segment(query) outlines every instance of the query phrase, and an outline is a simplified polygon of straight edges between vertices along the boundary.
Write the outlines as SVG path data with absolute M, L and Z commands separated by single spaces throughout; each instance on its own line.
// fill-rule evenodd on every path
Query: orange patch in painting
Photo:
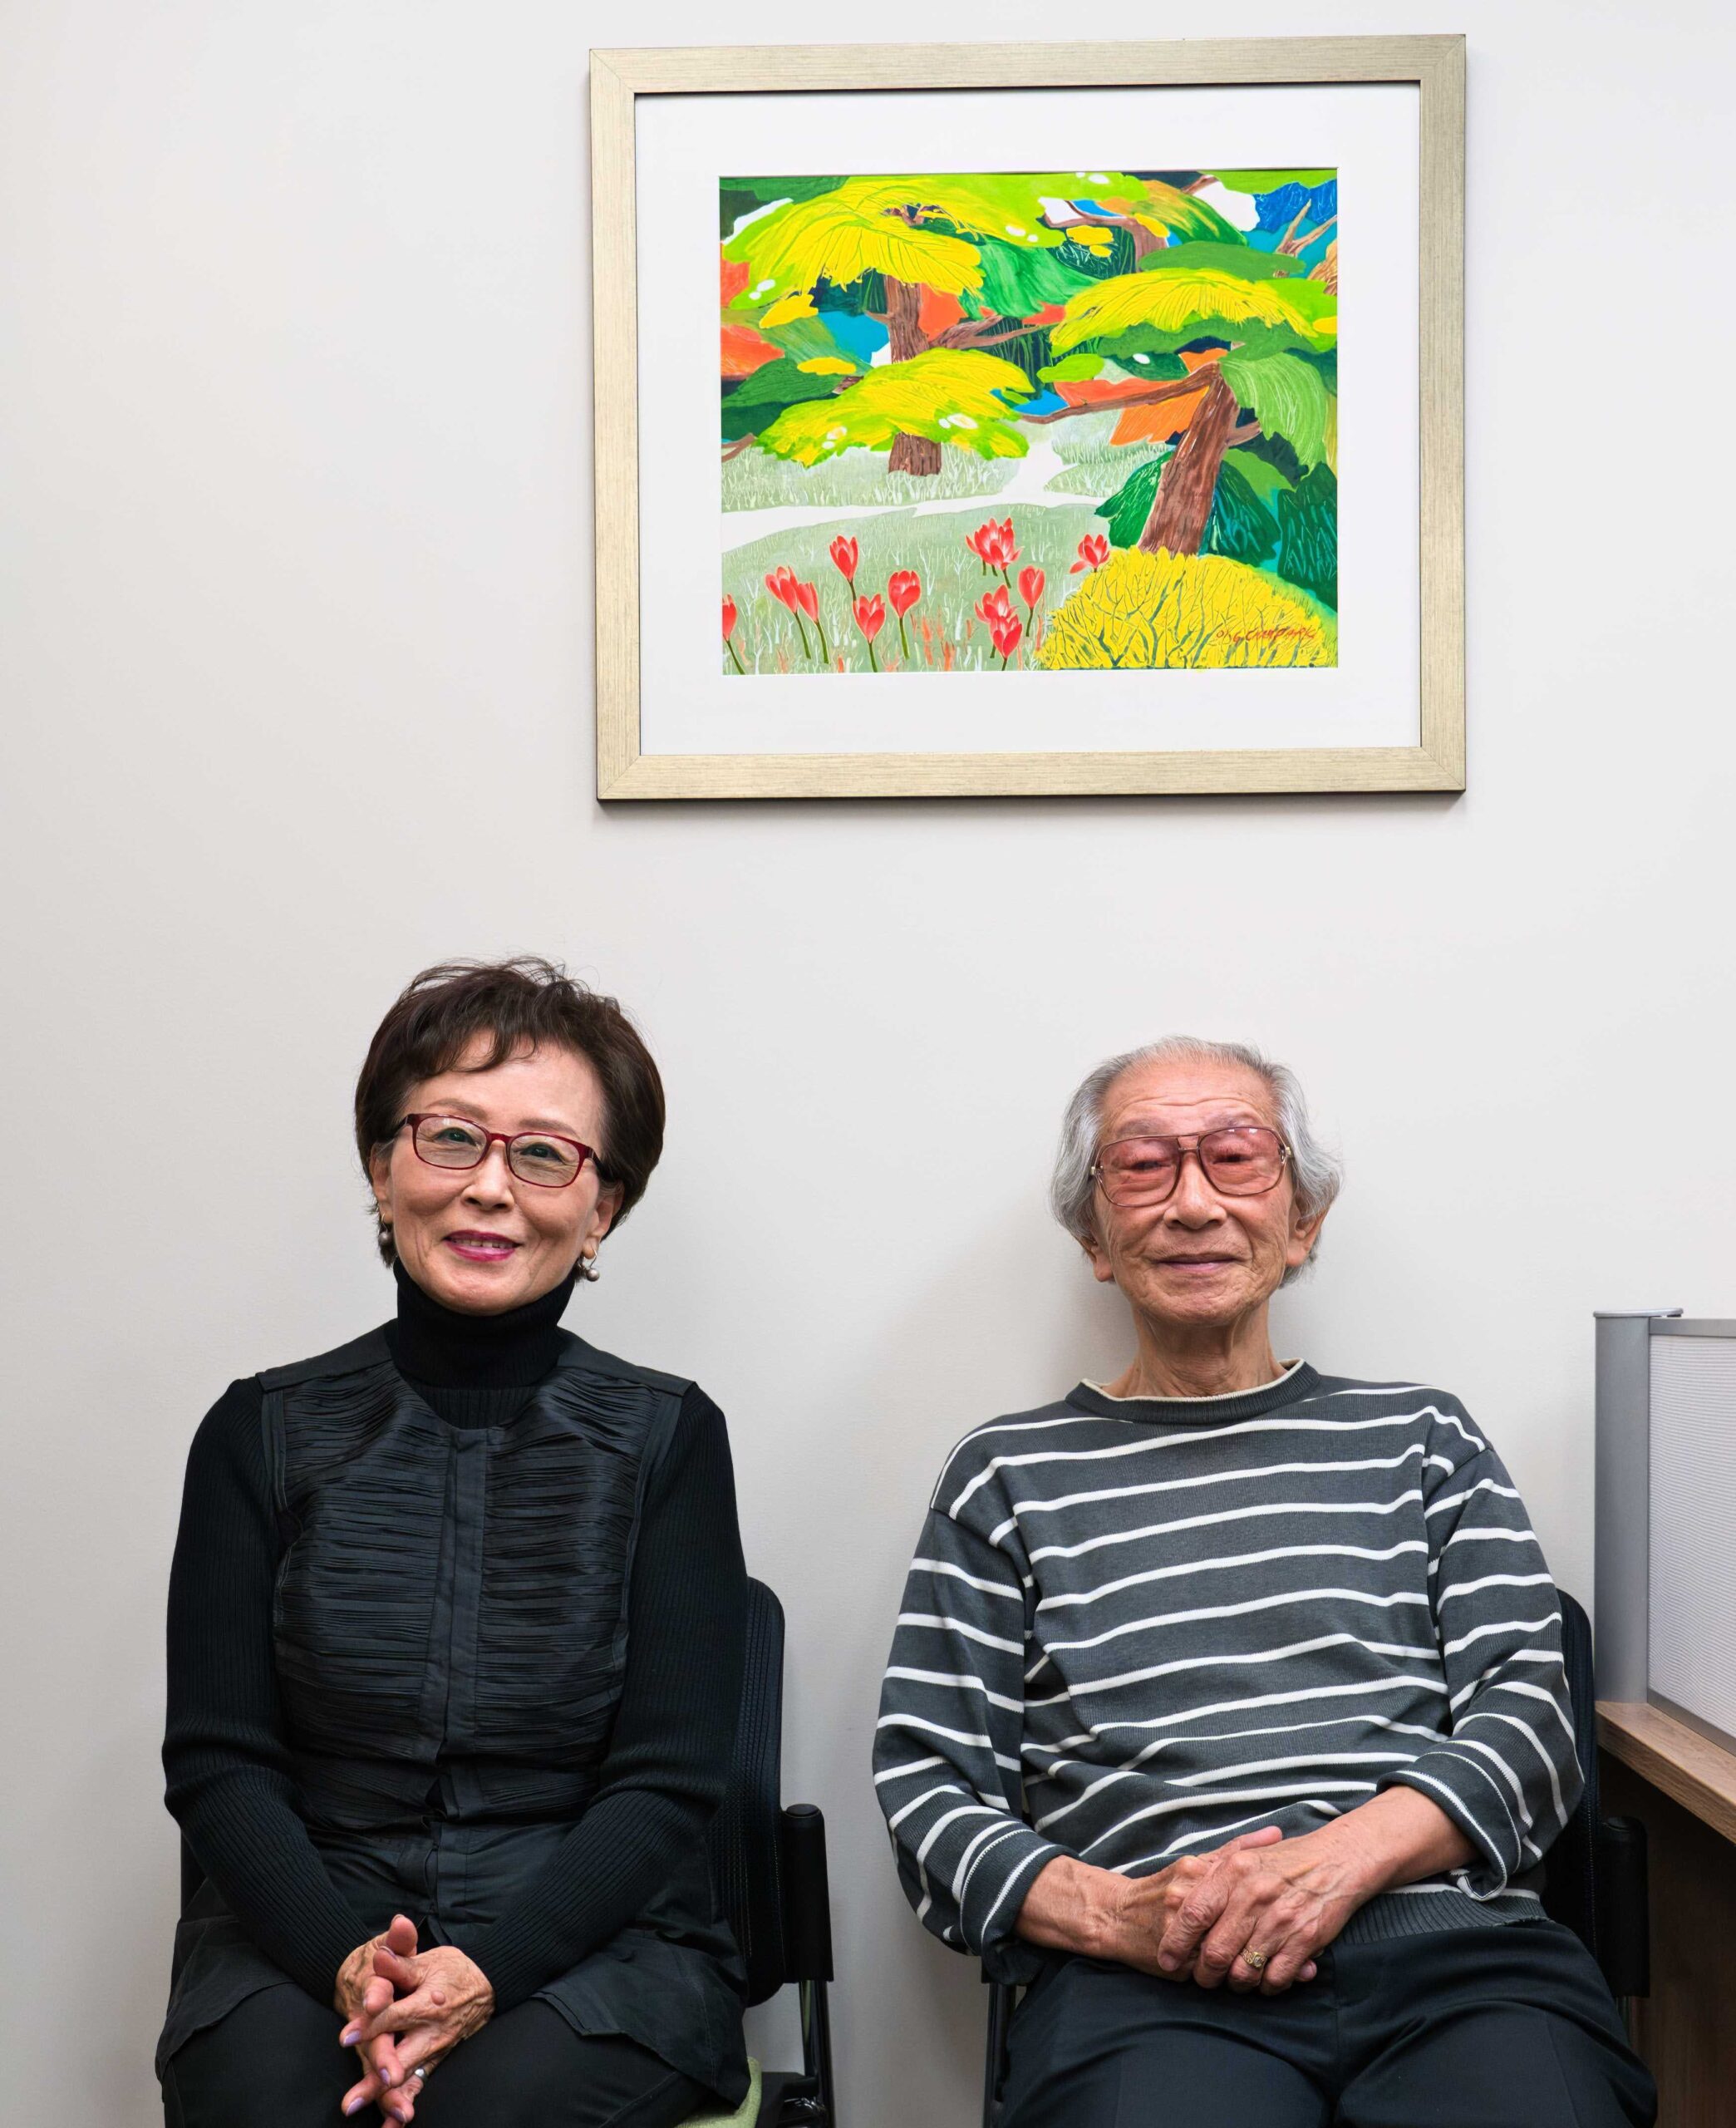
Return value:
M 1113 446 L 1145 441 L 1163 441 L 1185 432 L 1207 396 L 1207 387 L 1152 405 L 1126 407 L 1122 413 L 1110 440 Z
M 1114 403 L 1138 387 L 1121 380 L 1075 380 L 1061 382 L 1055 387 L 1065 404 L 1071 406 Z
M 726 308 L 747 286 L 750 268 L 746 261 L 733 262 L 720 257 L 720 302 Z
M 779 358 L 781 351 L 752 328 L 744 325 L 724 325 L 720 332 L 720 374 L 724 379 L 737 380 L 749 377 L 765 365 Z
M 953 294 L 923 286 L 918 308 L 918 321 L 922 332 L 931 339 L 961 320 L 963 315 L 962 307 Z

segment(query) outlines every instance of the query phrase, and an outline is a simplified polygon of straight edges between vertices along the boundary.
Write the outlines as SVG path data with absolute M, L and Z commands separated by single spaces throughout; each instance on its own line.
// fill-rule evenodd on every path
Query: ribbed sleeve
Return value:
M 510 2008 L 620 1931 L 671 1874 L 676 1859 L 702 1840 L 723 1796 L 742 1685 L 746 1591 L 727 1434 L 722 1414 L 697 1387 L 687 1392 L 665 1460 L 647 1478 L 628 1596 L 628 1643 L 622 1697 L 597 1793 L 580 1820 L 515 1904 L 486 1928 L 454 1933 L 494 1984 L 497 2012 Z
M 260 1948 L 317 2000 L 329 2004 L 341 1963 L 370 1933 L 334 1885 L 306 1829 L 283 1733 L 270 1618 L 279 1550 L 260 1426 L 262 1396 L 257 1379 L 234 1382 L 201 1422 L 190 1448 L 169 1594 L 167 1642 L 166 1800 L 199 1862 Z
M 1437 1802 L 1474 1844 L 1478 1860 L 1453 1876 L 1462 1889 L 1481 1899 L 1502 1893 L 1510 1878 L 1537 1864 L 1567 1822 L 1582 1788 L 1562 1659 L 1561 1614 L 1554 1584 L 1521 1500 L 1500 1460 L 1460 1411 L 1443 1401 L 1431 1432 L 1424 1492 L 1431 1609 L 1447 1687 L 1450 1734 L 1381 1781 L 1410 1786 Z
M 1032 1879 L 1060 1849 L 1023 1823 L 1020 1763 L 1026 1641 L 1025 1593 L 1016 1566 L 1006 1553 L 937 1508 L 928 1515 L 908 1577 L 883 1685 L 874 1757 L 877 1793 L 888 1819 L 901 1879 L 921 1921 L 945 1942 L 985 1958 L 994 1971 Z

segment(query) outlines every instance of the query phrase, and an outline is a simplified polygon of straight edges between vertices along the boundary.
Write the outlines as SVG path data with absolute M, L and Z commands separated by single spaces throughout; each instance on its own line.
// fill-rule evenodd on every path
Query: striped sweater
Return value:
M 1435 1800 L 1476 1850 L 1468 1867 L 1376 1898 L 1351 1919 L 1347 1937 L 1376 1937 L 1536 1918 L 1537 1864 L 1574 1807 L 1581 1786 L 1564 1678 L 1556 1591 L 1522 1505 L 1499 1460 L 1456 1399 L 1416 1384 L 1376 1385 L 1322 1377 L 1301 1362 L 1261 1389 L 1205 1400 L 1120 1399 L 1081 1384 L 1062 1401 L 979 1427 L 952 1451 L 941 1475 L 908 1579 L 883 1687 L 874 1774 L 906 1892 L 927 1928 L 1007 1978 L 1030 1978 L 1041 1958 L 1012 1934 L 1020 1904 L 1039 1870 L 1058 1853 L 1134 1876 L 1266 1823 L 1299 1835 L 1401 1782 Z

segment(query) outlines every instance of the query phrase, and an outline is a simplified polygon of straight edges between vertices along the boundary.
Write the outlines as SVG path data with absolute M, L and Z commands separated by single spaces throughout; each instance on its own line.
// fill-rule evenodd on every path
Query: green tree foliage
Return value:
M 1276 498 L 1279 541 L 1275 566 L 1279 575 L 1309 591 L 1335 612 L 1338 604 L 1336 480 L 1330 469 L 1323 464 L 1312 469 L 1294 488 L 1280 490 Z
M 1260 356 L 1225 354 L 1219 369 L 1241 405 L 1253 412 L 1266 432 L 1285 437 L 1305 467 L 1335 457 L 1336 404 L 1316 368 L 1292 353 L 1275 352 Z
M 1322 464 L 1293 481 L 1249 447 L 1229 451 L 1222 465 L 1202 551 L 1268 570 L 1336 609 L 1336 485 L 1330 468 Z M 1112 547 L 1121 549 L 1135 546 L 1148 516 L 1165 463 L 1173 453 L 1165 451 L 1142 463 L 1095 513 L 1105 520 Z
M 722 409 L 722 434 L 730 441 L 751 435 L 771 423 L 783 409 L 791 405 L 835 397 L 840 384 L 837 374 L 804 372 L 794 359 L 786 357 L 757 369 L 725 397 Z
M 1335 338 L 1337 298 L 1319 283 L 1299 277 L 1278 278 L 1260 270 L 1234 272 L 1220 264 L 1168 264 L 1167 254 L 1145 270 L 1099 283 L 1069 299 L 1065 318 L 1051 330 L 1055 351 L 1063 354 L 1089 342 L 1114 355 L 1122 336 L 1142 328 L 1183 346 L 1204 337 L 1245 341 L 1249 325 L 1277 330 L 1291 347 L 1325 347 Z
M 1273 514 L 1245 474 L 1238 469 L 1231 454 L 1222 465 L 1202 554 L 1218 554 L 1256 568 L 1270 564 L 1278 544 L 1279 530 Z
M 1114 171 L 863 176 L 838 180 L 730 179 L 724 183 L 725 268 L 740 269 L 725 312 L 809 370 L 814 359 L 848 352 L 853 336 L 826 321 L 842 310 L 887 322 L 893 371 L 929 354 L 996 351 L 1020 377 L 992 416 L 961 401 L 947 423 L 932 404 L 937 382 L 950 372 L 931 367 L 920 382 L 927 423 L 904 431 L 908 469 L 932 472 L 938 445 L 1008 455 L 1024 446 L 1002 416 L 1032 393 L 1055 352 L 1040 314 L 1134 270 L 1143 256 L 1175 244 L 1233 249 L 1238 234 L 1212 206 L 1163 180 Z M 796 410 L 817 404 L 821 395 L 780 364 L 754 397 L 726 395 L 725 437 L 757 436 L 764 448 L 809 451 L 861 445 L 869 395 L 843 423 L 846 441 Z M 952 298 L 957 324 L 922 323 L 924 300 Z
M 1187 242 L 1153 256 L 1138 272 L 1108 279 L 1070 298 L 1050 337 L 1057 357 L 1085 351 L 1124 363 L 1190 349 L 1202 357 L 1195 372 L 1205 381 L 1216 367 L 1208 399 L 1210 428 L 1194 426 L 1168 463 L 1175 468 L 1170 487 L 1147 471 L 1138 490 L 1124 490 L 1104 506 L 1117 542 L 1189 554 L 1212 551 L 1213 539 L 1246 544 L 1256 526 L 1242 506 L 1250 499 L 1232 488 L 1233 503 L 1219 505 L 1218 486 L 1223 458 L 1250 413 L 1265 437 L 1283 440 L 1300 469 L 1335 462 L 1336 449 L 1335 349 L 1338 304 L 1335 288 L 1309 273 L 1295 256 L 1213 239 Z M 1147 495 L 1148 512 L 1131 539 L 1123 541 L 1141 492 Z M 1318 575 L 1320 558 L 1311 553 L 1307 566 Z
M 1096 515 L 1106 520 L 1111 544 L 1115 549 L 1134 546 L 1147 520 L 1164 465 L 1172 454 L 1166 451 L 1138 466 L 1119 489 L 1099 506 Z

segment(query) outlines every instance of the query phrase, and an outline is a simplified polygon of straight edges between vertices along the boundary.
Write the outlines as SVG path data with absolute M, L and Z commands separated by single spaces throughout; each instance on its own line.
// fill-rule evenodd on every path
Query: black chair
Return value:
M 799 1989 L 803 2069 L 765 2074 L 759 2128 L 837 2128 L 827 1989 L 834 1976 L 824 1826 L 819 1809 L 807 1804 L 781 1805 L 780 1776 L 784 1614 L 777 1597 L 765 1584 L 750 1580 L 745 1672 L 740 1723 L 727 1794 L 713 1829 L 712 1848 L 720 1894 L 746 1970 L 749 2005 L 760 2005 L 790 1983 Z
M 784 1613 L 777 1597 L 765 1584 L 748 1583 L 747 1645 L 739 1726 L 725 1797 L 711 1830 L 711 1849 L 720 1899 L 741 1953 L 751 2007 L 766 2001 L 788 1983 L 798 1987 L 804 2064 L 800 2071 L 767 2072 L 764 2078 L 757 2128 L 837 2128 L 826 1986 L 834 1977 L 824 1825 L 821 1812 L 813 1805 L 782 1805 L 780 1792 Z M 184 1839 L 180 1849 L 183 1913 L 203 1880 L 203 1873 Z
M 1584 1787 L 1572 1817 L 1545 1858 L 1542 1902 L 1548 1915 L 1573 1929 L 1597 1962 L 1618 2002 L 1649 1993 L 1649 1921 L 1645 1827 L 1637 1819 L 1602 1817 L 1600 1805 L 1591 1633 L 1588 1616 L 1575 1598 L 1561 1591 L 1564 1663 Z M 983 2111 L 983 2128 L 996 2128 L 1007 2066 L 1007 2047 L 1017 1990 L 1009 1983 L 991 1981 L 984 1973 L 991 1990 L 986 2041 Z

